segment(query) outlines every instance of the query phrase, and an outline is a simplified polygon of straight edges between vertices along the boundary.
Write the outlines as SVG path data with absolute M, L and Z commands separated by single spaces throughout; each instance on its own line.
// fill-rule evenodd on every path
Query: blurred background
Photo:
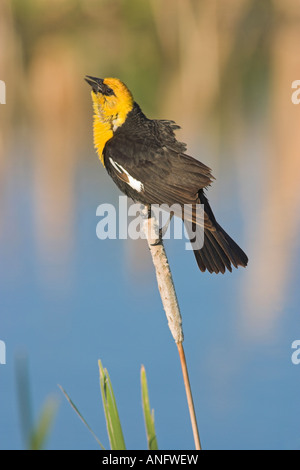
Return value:
M 141 364 L 146 367 L 151 405 L 154 409 L 158 442 L 160 449 L 193 449 L 193 441 L 177 351 L 167 327 L 146 243 L 127 240 L 98 240 L 96 236 L 96 207 L 103 202 L 117 204 L 119 193 L 98 160 L 93 147 L 90 89 L 83 79 L 86 74 L 100 77 L 115 76 L 123 79 L 148 117 L 173 119 L 182 127 L 177 137 L 188 144 L 188 152 L 212 168 L 216 181 L 207 193 L 218 220 L 249 256 L 249 267 L 219 276 L 199 272 L 192 253 L 184 251 L 184 241 L 165 242 L 183 315 L 186 353 L 202 443 L 205 449 L 300 449 L 299 405 L 300 367 L 291 364 L 292 342 L 300 337 L 299 319 L 300 107 L 291 103 L 292 81 L 300 79 L 300 3 L 296 0 L 127 0 L 0 0 L 0 79 L 6 83 L 6 104 L 0 106 L 0 339 L 6 343 L 6 365 L 0 365 L 0 448 L 17 450 L 27 446 L 28 434 L 46 402 L 55 403 L 56 413 L 47 443 L 48 449 L 94 449 L 98 446 L 59 391 L 58 384 L 64 387 L 103 444 L 109 448 L 100 394 L 97 363 L 100 358 L 109 371 L 116 394 L 128 449 L 146 449 L 139 378 Z

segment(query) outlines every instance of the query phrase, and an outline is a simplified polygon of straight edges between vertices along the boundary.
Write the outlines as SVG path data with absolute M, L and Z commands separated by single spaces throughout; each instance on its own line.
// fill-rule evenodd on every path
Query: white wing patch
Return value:
M 117 171 L 117 172 L 121 174 L 126 175 L 128 181 L 126 181 L 127 184 L 140 193 L 140 192 L 144 190 L 144 184 L 137 180 L 126 171 L 125 168 L 124 168 L 116 162 L 115 163 L 111 157 L 109 160 L 112 165 Z

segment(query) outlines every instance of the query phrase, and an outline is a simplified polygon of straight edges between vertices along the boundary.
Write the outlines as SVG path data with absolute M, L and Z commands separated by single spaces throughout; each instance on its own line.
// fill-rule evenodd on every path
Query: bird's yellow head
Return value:
M 128 113 L 133 109 L 134 101 L 131 93 L 123 82 L 115 78 L 107 78 L 103 79 L 87 76 L 85 79 L 92 88 L 91 94 L 93 103 L 94 115 L 94 145 L 101 161 L 104 165 L 103 156 L 103 150 L 106 143 L 113 135 L 117 128 L 121 126 L 126 119 Z

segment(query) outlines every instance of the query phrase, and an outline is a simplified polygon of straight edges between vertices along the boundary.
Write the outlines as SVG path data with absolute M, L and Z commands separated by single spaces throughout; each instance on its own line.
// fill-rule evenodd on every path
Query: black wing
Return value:
M 192 224 L 188 229 L 191 240 L 193 236 L 191 229 L 195 230 L 195 225 L 204 226 L 204 243 L 203 248 L 193 250 L 200 270 L 218 273 L 232 270 L 231 266 L 247 266 L 248 258 L 238 245 L 233 241 L 217 222 L 214 216 L 203 190 L 212 183 L 213 179 L 210 168 L 199 161 L 183 153 L 184 146 L 173 139 L 163 142 L 156 136 L 139 133 L 138 129 L 132 136 L 128 132 L 118 132 L 106 145 L 104 151 L 104 160 L 107 170 L 119 188 L 132 199 L 145 205 L 190 205 L 190 211 L 184 214 Z M 204 216 L 199 221 L 195 215 L 197 204 L 204 204 Z
M 120 135 L 112 138 L 105 146 L 105 166 L 119 187 L 118 181 L 128 185 L 128 191 L 133 199 L 145 204 L 199 204 L 198 195 L 199 190 L 209 186 L 213 179 L 210 169 L 199 161 L 185 154 L 179 153 L 165 145 L 159 146 L 154 144 L 150 139 L 140 142 L 127 136 Z M 124 184 L 120 189 L 124 191 Z

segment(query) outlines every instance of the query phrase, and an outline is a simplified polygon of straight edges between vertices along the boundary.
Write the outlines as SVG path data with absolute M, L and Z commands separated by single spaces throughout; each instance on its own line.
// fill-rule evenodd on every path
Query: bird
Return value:
M 194 254 L 199 268 L 202 272 L 217 273 L 232 272 L 232 267 L 247 267 L 248 257 L 238 245 L 217 222 L 205 192 L 214 180 L 211 169 L 203 163 L 187 154 L 187 146 L 176 139 L 175 131 L 180 128 L 173 120 L 149 119 L 135 101 L 131 92 L 119 78 L 99 78 L 87 75 L 84 80 L 92 87 L 91 93 L 93 108 L 93 132 L 94 146 L 101 162 L 114 182 L 121 191 L 134 201 L 144 205 L 149 208 L 153 205 L 189 205 L 195 209 L 200 203 L 204 209 L 202 224 L 204 231 L 204 239 L 200 249 L 194 249 Z M 198 224 L 194 209 L 190 217 L 193 227 Z

